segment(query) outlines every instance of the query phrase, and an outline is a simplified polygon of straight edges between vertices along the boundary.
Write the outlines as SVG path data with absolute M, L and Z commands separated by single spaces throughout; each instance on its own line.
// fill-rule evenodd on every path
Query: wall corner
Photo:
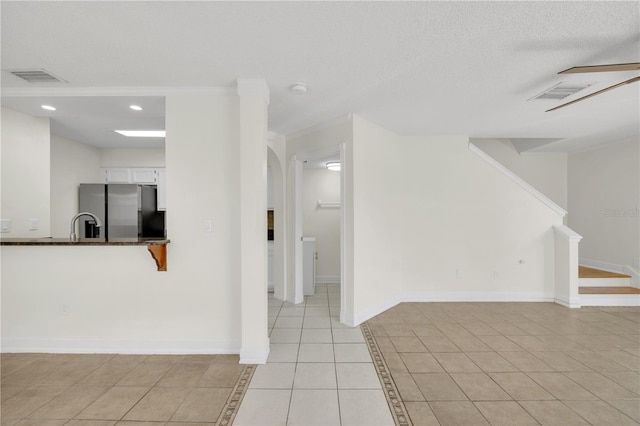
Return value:
M 237 92 L 238 96 L 249 96 L 262 97 L 268 105 L 270 102 L 270 91 L 268 85 L 264 79 L 239 78 L 236 80 L 237 84 Z

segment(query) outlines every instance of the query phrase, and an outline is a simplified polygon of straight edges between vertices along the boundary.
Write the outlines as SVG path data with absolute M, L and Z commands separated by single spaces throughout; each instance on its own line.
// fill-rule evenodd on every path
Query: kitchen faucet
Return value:
M 80 212 L 72 218 L 71 222 L 70 233 L 70 240 L 72 241 L 76 241 L 77 239 L 76 228 L 76 223 L 78 219 L 82 216 L 89 216 L 93 218 L 94 219 L 96 223 L 96 227 L 100 227 L 103 225 L 102 224 L 100 220 L 95 214 L 88 212 Z

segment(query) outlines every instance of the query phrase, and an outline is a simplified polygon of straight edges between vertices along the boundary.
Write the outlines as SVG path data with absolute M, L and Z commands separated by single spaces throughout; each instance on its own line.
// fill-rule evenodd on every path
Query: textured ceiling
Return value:
M 640 126 L 640 84 L 626 86 L 552 113 L 543 112 L 563 101 L 527 100 L 560 81 L 596 83 L 586 90 L 592 92 L 640 74 L 636 72 L 587 74 L 560 76 L 556 72 L 577 65 L 640 61 L 640 2 L 147 2 L 1 2 L 2 89 L 14 96 L 19 89 L 35 87 L 7 73 L 10 69 L 43 68 L 68 81 L 60 90 L 83 88 L 232 87 L 236 78 L 264 78 L 270 87 L 269 130 L 286 135 L 347 114 L 356 114 L 401 134 L 462 134 L 480 138 L 546 138 L 560 140 L 536 149 L 559 150 L 579 149 L 638 135 Z M 307 96 L 292 95 L 287 87 L 300 80 L 310 87 Z M 3 105 L 14 107 L 10 98 L 3 99 Z M 587 94 L 580 92 L 565 101 Z

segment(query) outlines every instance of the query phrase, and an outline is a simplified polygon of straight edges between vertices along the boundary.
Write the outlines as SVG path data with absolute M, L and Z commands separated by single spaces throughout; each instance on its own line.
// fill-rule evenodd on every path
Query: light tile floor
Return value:
M 269 295 L 270 355 L 267 364 L 258 366 L 234 421 L 234 425 L 326 425 L 394 425 L 393 421 L 375 369 L 360 328 L 350 328 L 340 323 L 340 286 L 333 284 L 317 284 L 315 295 L 306 297 L 304 304 L 296 305 L 281 302 Z
M 640 425 L 640 308 L 596 308 L 568 309 L 553 303 L 403 303 L 367 321 L 413 423 L 417 425 L 636 425 Z
M 2 426 L 24 425 L 45 426 L 69 425 L 74 426 L 154 426 L 214 425 L 245 367 L 239 364 L 238 355 L 90 355 L 60 354 L 1 354 L 1 396 L 0 417 Z
M 414 425 L 499 425 L 530 424 L 553 425 L 640 425 L 640 308 L 586 308 L 571 310 L 551 303 L 403 303 L 367 321 Z M 214 425 L 244 366 L 238 364 L 238 355 L 171 356 L 38 354 L 1 354 L 1 425 L 142 426 Z M 271 351 L 268 363 L 257 368 L 234 423 L 238 425 L 283 424 L 359 425 L 394 424 L 360 328 L 349 328 L 339 323 L 339 289 L 337 285 L 319 285 L 317 294 L 298 307 L 269 298 L 269 320 Z

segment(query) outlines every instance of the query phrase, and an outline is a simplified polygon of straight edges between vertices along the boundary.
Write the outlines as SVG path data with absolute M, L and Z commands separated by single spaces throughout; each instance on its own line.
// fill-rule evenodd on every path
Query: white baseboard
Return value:
M 587 267 L 601 270 L 615 273 L 624 274 L 624 265 L 611 263 L 580 258 L 579 261 L 579 265 Z
M 628 275 L 631 276 L 631 286 L 636 288 L 640 288 L 640 272 L 628 265 L 617 264 L 613 263 L 598 261 L 587 259 L 580 259 L 579 262 L 580 266 L 584 266 L 610 272 Z
M 553 294 L 547 294 L 539 292 L 417 292 L 415 293 L 406 293 L 402 295 L 402 302 L 554 302 L 555 298 Z
M 379 314 L 403 302 L 556 302 L 555 296 L 542 293 L 496 292 L 497 293 L 478 292 L 412 292 L 398 294 L 375 306 L 369 308 L 355 315 L 354 324 L 358 325 Z
M 340 276 L 338 275 L 320 275 L 316 276 L 316 283 L 320 283 L 339 284 L 340 282 Z
M 371 307 L 365 310 L 354 315 L 353 326 L 358 326 L 364 322 L 385 311 L 395 306 L 403 301 L 400 296 L 396 295 L 388 299 L 377 305 Z
M 0 352 L 5 353 L 23 353 L 27 352 L 38 353 L 55 353 L 100 354 L 104 353 L 129 354 L 239 354 L 239 344 L 235 341 L 227 339 L 193 340 L 159 339 L 148 340 L 136 339 L 49 338 L 2 338 Z
M 342 308 L 341 306 L 340 318 L 340 322 L 350 327 L 354 327 L 360 324 L 360 323 L 356 324 L 354 318 L 348 316 L 346 311 L 343 306 Z
M 581 308 L 581 304 L 579 300 L 579 298 L 576 302 L 575 300 L 573 301 L 570 299 L 563 297 L 555 297 L 554 302 L 558 304 L 571 309 L 580 308 Z
M 266 364 L 270 351 L 270 343 L 268 338 L 266 338 L 263 347 L 244 347 L 240 349 L 240 364 Z

